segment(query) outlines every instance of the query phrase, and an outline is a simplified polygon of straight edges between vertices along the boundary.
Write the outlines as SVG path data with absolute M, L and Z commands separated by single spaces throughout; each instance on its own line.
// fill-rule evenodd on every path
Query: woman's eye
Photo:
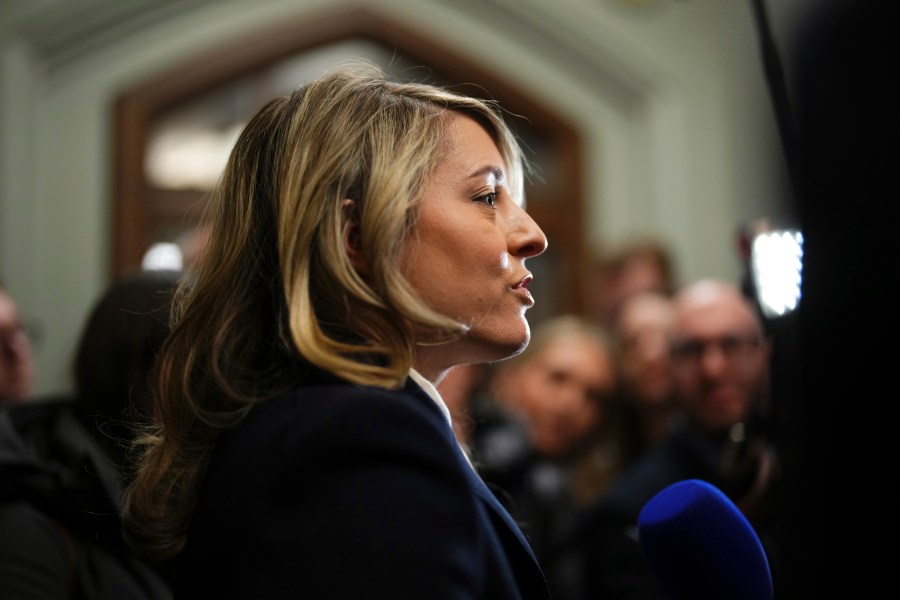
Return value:
M 484 203 L 489 206 L 494 206 L 497 200 L 498 194 L 497 192 L 490 192 L 490 193 L 480 196 L 476 200 Z

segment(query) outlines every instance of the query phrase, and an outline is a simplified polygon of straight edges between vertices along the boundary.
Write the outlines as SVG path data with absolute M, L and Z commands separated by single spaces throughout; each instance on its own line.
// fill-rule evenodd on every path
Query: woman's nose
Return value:
M 548 243 L 546 236 L 531 216 L 523 208 L 518 208 L 514 220 L 514 225 L 511 229 L 509 244 L 510 254 L 524 258 L 540 255 L 546 250 Z

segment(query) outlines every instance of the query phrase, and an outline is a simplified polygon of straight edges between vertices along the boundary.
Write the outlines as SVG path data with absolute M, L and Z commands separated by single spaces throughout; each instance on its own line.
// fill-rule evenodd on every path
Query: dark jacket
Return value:
M 255 407 L 244 421 L 220 440 L 206 476 L 184 550 L 175 564 L 176 598 L 197 598 L 418 599 L 547 599 L 545 580 L 531 550 L 518 528 L 468 463 L 457 444 L 446 419 L 434 401 L 411 381 L 399 392 L 353 385 L 323 375 L 319 380 Z
M 41 600 L 87 599 L 92 600 L 162 600 L 172 597 L 168 586 L 156 572 L 134 558 L 123 542 L 119 502 L 121 481 L 112 461 L 75 413 L 73 402 L 44 400 L 0 410 L 0 598 Z

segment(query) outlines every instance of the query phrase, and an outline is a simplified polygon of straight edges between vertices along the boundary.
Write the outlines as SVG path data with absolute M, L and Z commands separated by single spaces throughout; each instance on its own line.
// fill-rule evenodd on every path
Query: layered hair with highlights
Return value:
M 184 281 L 175 298 L 171 332 L 159 356 L 155 375 L 156 426 L 137 442 L 142 459 L 125 499 L 126 537 L 139 556 L 156 561 L 171 558 L 182 549 L 200 483 L 219 435 L 237 425 L 253 405 L 297 386 L 311 366 L 358 384 L 395 388 L 403 384 L 412 364 L 417 341 L 451 340 L 465 332 L 464 325 L 434 311 L 419 299 L 401 272 L 401 253 L 407 239 L 414 233 L 424 184 L 448 149 L 447 127 L 450 115 L 462 114 L 477 120 L 491 136 L 506 163 L 510 192 L 521 200 L 525 166 L 519 146 L 493 103 L 466 97 L 429 84 L 388 82 L 378 67 L 363 63 L 342 66 L 266 105 L 248 123 L 236 143 L 208 209 L 209 240 L 194 274 Z

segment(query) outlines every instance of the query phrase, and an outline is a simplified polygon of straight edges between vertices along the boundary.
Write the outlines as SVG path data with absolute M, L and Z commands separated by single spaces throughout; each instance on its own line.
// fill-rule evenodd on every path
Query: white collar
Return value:
M 411 368 L 409 372 L 409 375 L 426 393 L 437 405 L 452 428 L 452 422 L 450 410 L 446 405 L 436 387 L 416 370 Z
M 449 426 L 453 430 L 451 415 L 449 408 L 446 405 L 436 387 L 416 370 L 411 368 L 409 372 L 409 375 L 437 405 L 445 417 Z M 454 438 L 459 446 L 462 454 L 472 469 L 477 473 L 466 446 L 460 443 L 456 438 L 454 433 Z

